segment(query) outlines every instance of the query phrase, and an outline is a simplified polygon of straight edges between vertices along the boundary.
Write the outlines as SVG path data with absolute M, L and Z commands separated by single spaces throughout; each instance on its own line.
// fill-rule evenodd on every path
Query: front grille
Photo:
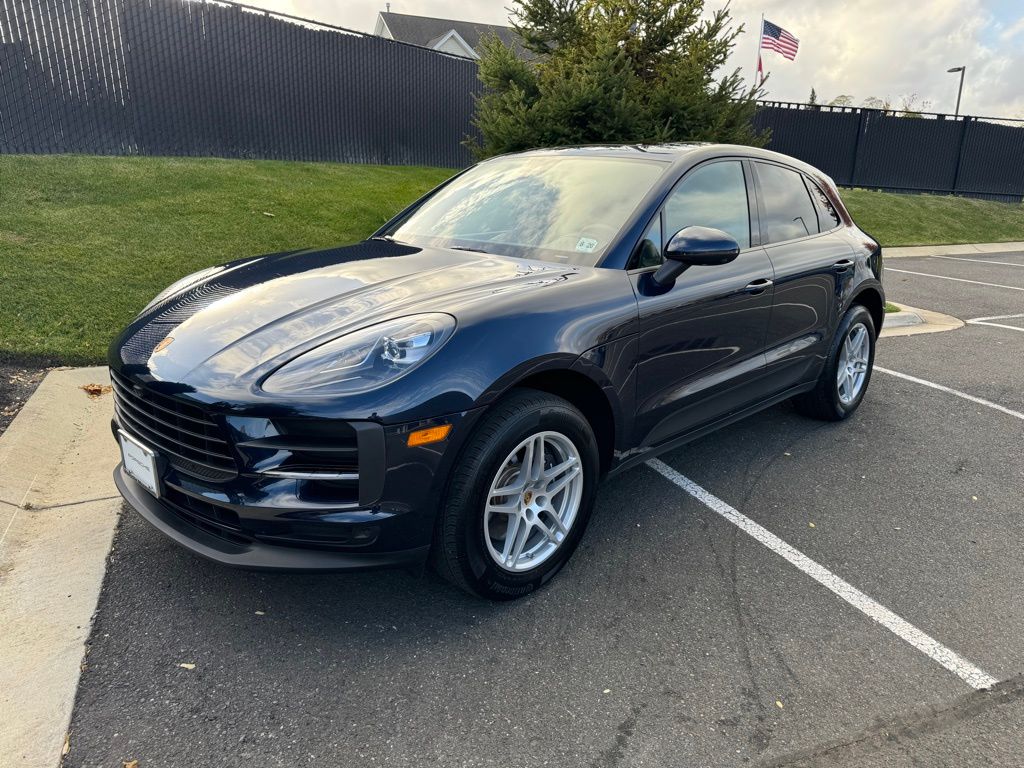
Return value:
M 236 545 L 245 546 L 258 540 L 271 545 L 317 549 L 329 549 L 365 546 L 374 542 L 379 534 L 379 526 L 373 524 L 341 526 L 329 523 L 294 521 L 264 521 L 260 523 L 249 521 L 243 525 L 237 513 L 233 510 L 197 497 L 170 484 L 165 484 L 161 498 L 164 507 L 180 519 L 210 534 Z
M 224 432 L 200 407 L 148 390 L 138 390 L 128 381 L 111 370 L 116 417 L 122 428 L 161 453 L 175 469 L 192 476 L 215 481 L 229 480 L 237 475 L 237 466 Z
M 235 544 L 244 545 L 252 542 L 252 537 L 244 533 L 239 523 L 238 515 L 234 511 L 207 502 L 185 493 L 170 485 L 165 485 L 162 497 L 165 507 L 185 521 L 211 534 Z
M 276 434 L 240 439 L 233 445 L 241 457 L 243 466 L 269 479 L 287 479 L 303 481 L 298 491 L 301 500 L 318 503 L 334 503 L 343 508 L 355 506 L 360 498 L 360 456 L 358 430 L 352 423 L 330 420 L 280 418 L 274 420 Z

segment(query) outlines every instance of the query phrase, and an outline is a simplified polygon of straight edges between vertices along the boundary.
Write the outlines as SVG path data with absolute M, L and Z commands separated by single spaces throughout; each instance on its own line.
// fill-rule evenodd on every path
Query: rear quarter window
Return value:
M 829 231 L 839 226 L 841 222 L 839 215 L 826 193 L 811 179 L 807 178 L 806 181 L 813 201 L 818 212 L 821 231 Z

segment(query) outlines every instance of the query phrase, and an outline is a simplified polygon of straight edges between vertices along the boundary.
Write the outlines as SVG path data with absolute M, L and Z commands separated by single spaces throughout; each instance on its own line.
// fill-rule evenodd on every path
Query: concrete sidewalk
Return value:
M 120 457 L 109 428 L 113 410 L 110 391 L 92 398 L 81 388 L 86 385 L 110 385 L 106 367 L 55 370 L 49 373 L 0 439 L 0 660 L 0 762 L 4 767 L 58 765 L 65 742 L 83 658 L 121 502 L 112 481 L 112 471 Z
M 883 255 L 887 257 L 944 256 L 969 255 L 1024 251 L 1024 242 L 1015 241 L 1013 242 L 946 245 L 906 246 L 898 247 L 883 247 Z

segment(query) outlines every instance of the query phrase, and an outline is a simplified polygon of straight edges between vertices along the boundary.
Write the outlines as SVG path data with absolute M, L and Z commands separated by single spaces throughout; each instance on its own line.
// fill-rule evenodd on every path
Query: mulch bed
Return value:
M 0 357 L 0 435 L 5 431 L 51 367 L 40 363 Z

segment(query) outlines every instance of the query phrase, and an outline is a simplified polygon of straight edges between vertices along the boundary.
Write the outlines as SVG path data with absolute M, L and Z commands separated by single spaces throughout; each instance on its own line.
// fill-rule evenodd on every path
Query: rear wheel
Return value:
M 874 360 L 876 336 L 874 325 L 869 311 L 861 305 L 854 305 L 849 309 L 840 322 L 827 359 L 814 389 L 793 399 L 799 411 L 814 418 L 836 421 L 849 417 L 858 407 L 865 395 L 870 379 Z
M 506 601 L 526 594 L 548 581 L 568 560 L 582 536 L 592 510 L 600 465 L 593 433 L 585 417 L 569 402 L 546 393 L 525 389 L 514 392 L 494 407 L 478 426 L 454 470 L 439 522 L 432 558 L 439 573 L 474 595 Z

